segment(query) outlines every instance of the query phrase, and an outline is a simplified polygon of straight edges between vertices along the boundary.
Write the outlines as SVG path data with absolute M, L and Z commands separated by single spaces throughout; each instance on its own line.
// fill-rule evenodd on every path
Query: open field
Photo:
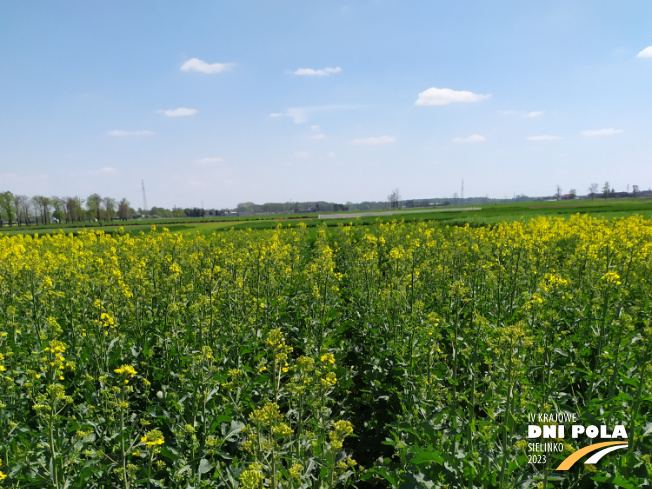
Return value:
M 637 198 L 633 199 L 601 200 L 585 200 L 556 202 L 538 201 L 486 205 L 479 208 L 464 206 L 459 207 L 402 209 L 398 211 L 363 213 L 353 211 L 322 215 L 328 219 L 328 227 L 346 224 L 370 225 L 379 220 L 383 222 L 399 219 L 406 221 L 420 220 L 441 222 L 452 225 L 460 225 L 485 226 L 507 221 L 517 221 L 524 222 L 534 217 L 543 216 L 569 217 L 577 213 L 601 216 L 608 218 L 640 215 L 647 218 L 652 217 L 652 199 Z M 132 233 L 149 232 L 153 224 L 162 230 L 163 226 L 172 232 L 209 234 L 215 231 L 230 229 L 274 229 L 280 223 L 285 226 L 298 226 L 300 222 L 307 227 L 313 228 L 322 225 L 324 219 L 319 219 L 316 214 L 285 214 L 234 217 L 196 218 L 144 219 L 106 223 L 76 223 L 2 227 L 0 231 L 3 235 L 57 233 L 60 229 L 66 232 L 78 232 L 85 229 L 96 229 L 111 233 L 116 232 L 122 227 Z M 372 214 L 358 218 L 358 214 Z
M 0 473 L 6 487 L 102 488 L 273 487 L 401 487 L 474 488 L 553 487 L 557 488 L 644 487 L 652 478 L 651 370 L 652 222 L 639 216 L 612 220 L 579 215 L 563 219 L 536 216 L 542 209 L 502 208 L 512 222 L 493 223 L 499 212 L 483 214 L 474 225 L 461 225 L 473 212 L 459 213 L 443 227 L 436 218 L 395 221 L 347 219 L 352 225 L 328 226 L 310 222 L 177 223 L 145 233 L 128 228 L 41 236 L 0 236 Z M 528 439 L 528 415 L 575 414 L 581 425 L 606 425 L 609 432 L 596 438 Z M 613 452 L 594 465 L 577 464 L 568 471 L 553 470 L 571 453 L 612 433 L 615 424 L 626 429 L 628 449 Z M 559 450 L 530 451 L 532 442 L 554 442 Z M 599 210 L 597 216 L 619 215 L 612 207 Z
M 445 212 L 455 212 L 476 211 L 480 211 L 481 207 L 462 207 L 460 208 L 452 208 L 430 209 L 419 209 L 411 210 L 407 213 L 411 214 L 418 213 Z M 407 209 L 405 210 L 382 211 L 374 212 L 360 212 L 351 214 L 351 217 L 367 217 L 374 216 L 379 217 L 397 215 L 406 213 Z M 337 213 L 331 214 L 319 214 L 318 219 L 334 219 L 341 218 L 341 215 Z

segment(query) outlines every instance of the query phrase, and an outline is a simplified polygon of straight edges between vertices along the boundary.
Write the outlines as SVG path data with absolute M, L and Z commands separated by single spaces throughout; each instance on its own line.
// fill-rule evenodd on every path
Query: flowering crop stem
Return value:
M 54 410 L 55 406 L 53 404 L 49 417 L 49 429 L 50 445 L 52 464 L 52 475 L 55 489 L 58 489 L 59 486 L 58 483 L 57 462 L 56 455 L 54 437 Z
M 125 401 L 124 390 L 122 387 L 121 392 L 120 413 L 120 435 L 121 453 L 122 467 L 123 477 L 124 489 L 129 489 L 130 486 L 126 468 L 126 454 L 124 438 L 124 410 L 123 406 Z

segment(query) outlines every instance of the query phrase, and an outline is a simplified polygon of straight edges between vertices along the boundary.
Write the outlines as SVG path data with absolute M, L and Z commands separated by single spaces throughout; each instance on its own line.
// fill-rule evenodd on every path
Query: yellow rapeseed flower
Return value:
M 129 365 L 123 365 L 119 368 L 114 370 L 114 372 L 119 374 L 130 375 L 132 379 L 137 373 L 133 367 Z
M 146 444 L 147 448 L 152 448 L 152 447 L 164 444 L 164 438 L 161 431 L 155 429 L 147 433 L 141 438 L 141 442 Z

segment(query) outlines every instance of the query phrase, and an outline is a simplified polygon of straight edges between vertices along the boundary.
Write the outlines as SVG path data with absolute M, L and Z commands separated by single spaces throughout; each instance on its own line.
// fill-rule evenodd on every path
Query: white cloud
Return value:
M 326 135 L 320 132 L 320 126 L 318 125 L 313 125 L 309 128 L 313 131 L 313 133 L 309 138 L 309 139 L 314 140 L 322 140 L 326 138 Z
M 561 137 L 552 135 L 540 135 L 536 136 L 530 136 L 526 137 L 526 140 L 531 141 L 547 141 L 558 140 L 562 139 Z
M 232 63 L 215 63 L 209 64 L 204 61 L 197 58 L 192 58 L 183 64 L 180 69 L 183 71 L 197 71 L 203 73 L 211 74 L 218 73 L 225 71 L 229 71 L 235 65 Z
M 620 129 L 606 128 L 608 129 L 592 130 L 586 130 L 581 132 L 581 135 L 587 137 L 596 137 L 609 136 L 625 132 Z
M 486 138 L 480 135 L 475 134 L 467 137 L 457 137 L 452 140 L 453 143 L 471 144 L 485 142 Z
M 273 113 L 269 114 L 269 117 L 276 118 L 284 117 L 288 117 L 292 118 L 295 124 L 301 124 L 307 122 L 307 115 L 310 108 L 288 108 L 285 112 L 281 113 Z
M 147 136 L 154 135 L 154 131 L 144 130 L 137 130 L 133 131 L 121 130 L 112 130 L 107 132 L 108 135 L 118 137 L 141 136 Z
M 652 46 L 648 46 L 637 54 L 637 57 L 642 58 L 652 58 Z
M 354 108 L 356 106 L 344 105 L 325 105 L 323 106 L 301 107 L 294 107 L 286 109 L 285 112 L 269 114 L 269 117 L 275 118 L 288 117 L 292 119 L 294 123 L 299 124 L 305 123 L 312 114 L 320 112 L 325 112 L 337 110 L 341 110 Z
M 202 158 L 195 160 L 195 163 L 200 165 L 211 164 L 219 163 L 224 161 L 222 158 L 218 157 L 205 157 L 207 158 Z
M 293 72 L 293 74 L 301 76 L 316 76 L 320 77 L 338 73 L 342 71 L 341 67 L 327 67 L 322 69 L 300 68 Z
M 349 144 L 356 145 L 377 145 L 390 144 L 396 141 L 396 136 L 382 136 L 380 137 L 374 137 L 354 139 Z
M 88 175 L 95 176 L 107 177 L 114 176 L 118 176 L 122 174 L 117 168 L 108 166 L 95 170 L 90 170 L 86 172 Z
M 299 158 L 303 159 L 310 158 L 312 155 L 312 153 L 308 151 L 298 151 L 293 155 L 297 158 Z
M 447 105 L 456 102 L 475 102 L 490 98 L 491 94 L 477 94 L 467 91 L 457 91 L 446 88 L 441 89 L 433 87 L 423 92 L 419 93 L 418 98 L 415 104 L 419 106 L 442 105 Z
M 512 110 L 503 111 L 504 115 L 525 117 L 528 118 L 537 118 L 543 115 L 545 111 L 522 111 Z
M 309 109 L 307 108 L 290 108 L 286 110 L 285 115 L 293 119 L 294 123 L 299 124 L 307 122 L 308 113 Z
M 189 108 L 185 108 L 181 107 L 181 108 L 166 110 L 161 110 L 158 112 L 170 117 L 178 117 L 195 115 L 198 111 L 197 109 Z

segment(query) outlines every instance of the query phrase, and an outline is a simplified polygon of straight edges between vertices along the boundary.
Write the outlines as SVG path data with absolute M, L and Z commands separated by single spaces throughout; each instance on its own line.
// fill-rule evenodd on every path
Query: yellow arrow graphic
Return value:
M 567 470 L 571 468 L 579 459 L 588 454 L 602 448 L 614 445 L 626 445 L 628 442 L 619 441 L 614 442 L 605 442 L 599 443 L 585 447 L 575 452 L 565 459 L 555 470 Z

